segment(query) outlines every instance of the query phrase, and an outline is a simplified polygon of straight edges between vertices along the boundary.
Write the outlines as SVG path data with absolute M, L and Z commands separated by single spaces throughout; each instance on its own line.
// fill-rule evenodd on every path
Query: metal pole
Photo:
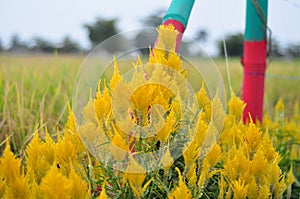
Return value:
M 243 118 L 244 122 L 249 122 L 249 112 L 254 122 L 257 120 L 262 121 L 263 106 L 264 90 L 264 83 L 266 67 L 266 56 L 267 58 L 266 47 L 267 43 L 266 36 L 267 22 L 268 0 L 247 0 L 246 15 L 246 25 L 244 37 L 244 54 L 242 59 L 242 63 L 244 67 L 244 71 L 242 91 L 242 99 L 246 104 L 246 106 L 243 114 Z

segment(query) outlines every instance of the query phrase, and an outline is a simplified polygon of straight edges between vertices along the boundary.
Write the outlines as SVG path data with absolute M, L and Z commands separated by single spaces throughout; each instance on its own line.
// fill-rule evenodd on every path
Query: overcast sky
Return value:
M 86 30 L 83 28 L 83 24 L 93 22 L 97 16 L 109 18 L 114 17 L 119 18 L 118 28 L 123 31 L 131 30 L 143 26 L 139 23 L 139 19 L 143 18 L 152 12 L 159 9 L 167 9 L 171 1 L 169 0 L 85 0 L 53 0 L 49 1 L 31 0 L 0 0 L 0 39 L 5 46 L 8 46 L 11 36 L 16 33 L 24 40 L 28 41 L 35 36 L 40 36 L 54 42 L 59 42 L 66 34 L 86 48 L 89 44 Z M 246 0 L 196 0 L 185 35 L 189 37 L 193 37 L 196 31 L 202 28 L 207 30 L 209 34 L 209 39 L 206 45 L 207 50 L 211 52 L 216 40 L 229 33 L 243 32 L 245 20 L 245 4 Z M 268 24 L 272 31 L 274 36 L 283 45 L 290 43 L 300 42 L 300 0 L 269 0 Z

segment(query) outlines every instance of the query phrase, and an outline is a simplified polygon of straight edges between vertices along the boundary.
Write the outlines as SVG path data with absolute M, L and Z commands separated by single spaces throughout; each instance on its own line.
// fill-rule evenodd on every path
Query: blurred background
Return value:
M 56 0 L 48 1 L 26 0 L 28 1 L 6 0 L 0 0 L 0 48 L 2 52 L 19 53 L 23 54 L 30 53 L 51 53 L 54 51 L 61 53 L 83 53 L 87 52 L 96 44 L 117 33 L 144 27 L 154 27 L 161 23 L 161 19 L 164 15 L 171 1 L 167 0 L 163 1 L 159 0 L 134 0 L 120 1 L 114 0 L 106 1 L 86 0 L 88 1 L 66 0 L 62 1 Z M 225 37 L 227 45 L 229 56 L 240 56 L 242 53 L 242 34 L 244 30 L 246 1 L 236 0 L 197 0 L 192 11 L 189 23 L 185 33 L 186 37 L 196 40 L 205 50 L 211 56 L 223 56 L 223 50 L 222 41 Z M 300 30 L 299 26 L 300 12 L 300 0 L 273 0 L 269 2 L 268 25 L 272 32 L 272 56 L 290 58 L 299 56 L 300 52 Z M 138 47 L 143 42 L 147 42 L 147 35 L 139 34 L 128 45 L 134 45 Z M 187 53 L 190 50 L 188 42 L 183 42 L 181 49 Z M 126 42 L 116 42 L 119 46 L 126 45 Z
M 91 0 L 82 1 L 76 0 L 54 0 L 48 1 L 28 0 L 24 1 L 14 0 L 0 0 L 0 152 L 4 145 L 7 136 L 10 138 L 13 150 L 17 152 L 22 151 L 37 129 L 43 132 L 46 127 L 52 135 L 57 133 L 57 129 L 63 129 L 68 115 L 68 104 L 72 105 L 73 88 L 76 76 L 90 78 L 93 72 L 83 75 L 78 73 L 80 66 L 87 66 L 86 55 L 93 47 L 111 36 L 124 31 L 132 31 L 136 34 L 126 39 L 126 33 L 116 39 L 106 42 L 110 45 L 102 45 L 105 57 L 112 60 L 112 54 L 134 48 L 147 47 L 155 42 L 155 32 L 147 32 L 145 28 L 159 25 L 171 2 L 170 0 L 111 0 L 107 1 Z M 196 0 L 185 34 L 187 39 L 183 40 L 179 53 L 198 65 L 208 68 L 214 64 L 205 61 L 205 54 L 211 55 L 222 76 L 226 88 L 228 100 L 230 88 L 240 97 L 241 91 L 243 70 L 240 60 L 243 49 L 243 34 L 245 26 L 245 18 L 246 0 Z M 285 106 L 285 114 L 289 117 L 299 109 L 300 93 L 300 0 L 269 0 L 268 25 L 272 32 L 271 42 L 272 50 L 268 59 L 265 85 L 264 114 L 270 118 L 274 116 L 274 107 L 281 98 Z M 132 63 L 137 57 L 131 57 L 127 60 L 117 60 L 121 73 L 132 67 Z M 191 79 L 192 85 L 201 86 L 202 79 Z M 228 59 L 224 59 L 223 41 L 226 41 Z M 201 45 L 203 52 L 195 51 L 194 43 Z M 141 49 L 138 53 L 148 56 L 148 49 Z M 190 55 L 194 56 L 194 60 L 190 59 Z

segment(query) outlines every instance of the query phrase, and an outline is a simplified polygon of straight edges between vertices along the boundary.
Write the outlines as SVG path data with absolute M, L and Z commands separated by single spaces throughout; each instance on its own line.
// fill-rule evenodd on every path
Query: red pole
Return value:
M 246 106 L 243 114 L 243 118 L 244 122 L 249 121 L 249 112 L 254 122 L 257 120 L 262 121 L 263 108 L 264 88 L 264 84 L 266 65 L 266 41 L 255 42 L 251 42 L 245 41 L 244 44 L 244 56 L 243 60 L 244 70 L 244 74 L 242 92 L 242 99 L 246 104 Z
M 248 123 L 249 119 L 249 113 L 255 123 L 256 120 L 262 121 L 263 108 L 264 88 L 264 83 L 266 67 L 266 59 L 267 55 L 266 50 L 266 40 L 267 14 L 267 10 L 268 0 L 247 0 L 246 21 L 246 26 L 244 38 L 244 55 L 242 59 L 242 63 L 244 67 L 244 73 L 242 91 L 242 98 L 246 105 L 243 115 L 243 121 Z

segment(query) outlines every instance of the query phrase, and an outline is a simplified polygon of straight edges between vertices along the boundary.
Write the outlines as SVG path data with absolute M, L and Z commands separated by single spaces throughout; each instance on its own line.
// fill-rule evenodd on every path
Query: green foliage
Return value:
M 79 44 L 72 40 L 70 37 L 66 36 L 65 36 L 62 43 L 62 47 L 60 49 L 59 47 L 59 52 L 68 53 L 75 53 L 79 51 L 80 51 L 80 47 Z
M 118 19 L 109 19 L 97 18 L 95 22 L 94 23 L 86 24 L 83 26 L 87 29 L 88 33 L 88 36 L 93 46 L 94 47 L 106 39 L 118 33 L 118 30 L 116 26 L 117 20 Z
M 294 58 L 299 58 L 300 54 L 300 45 L 299 43 L 297 44 L 292 44 L 287 47 L 286 52 L 285 54 L 289 57 Z
M 163 17 L 166 12 L 167 11 L 163 10 L 159 9 L 161 10 L 157 10 L 151 13 L 147 16 L 141 20 L 140 21 L 142 25 L 142 26 L 147 27 L 158 27 L 162 22 Z
M 244 42 L 243 34 L 239 33 L 235 34 L 234 34 L 226 36 L 226 39 L 225 37 L 227 52 L 228 56 L 242 56 L 243 52 L 243 40 Z M 222 56 L 226 55 L 225 54 L 224 50 L 223 41 L 218 41 L 218 46 L 219 54 Z

